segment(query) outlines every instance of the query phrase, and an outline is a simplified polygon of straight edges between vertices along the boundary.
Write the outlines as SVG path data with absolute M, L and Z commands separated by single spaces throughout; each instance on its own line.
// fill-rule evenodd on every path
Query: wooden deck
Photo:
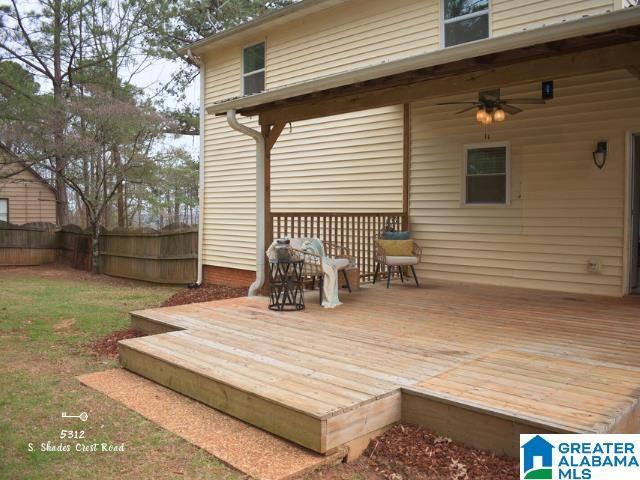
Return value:
M 329 311 L 316 305 L 317 293 L 308 294 L 306 311 L 278 313 L 267 310 L 264 299 L 239 299 L 133 312 L 132 326 L 155 335 L 120 342 L 121 364 L 133 371 L 273 433 L 320 452 L 327 452 L 397 421 L 419 423 L 464 442 L 514 455 L 518 452 L 517 434 L 529 432 L 640 432 L 640 334 L 640 297 L 620 299 L 448 283 L 433 283 L 421 289 L 395 283 L 391 289 L 368 286 L 352 294 L 342 293 L 343 306 Z

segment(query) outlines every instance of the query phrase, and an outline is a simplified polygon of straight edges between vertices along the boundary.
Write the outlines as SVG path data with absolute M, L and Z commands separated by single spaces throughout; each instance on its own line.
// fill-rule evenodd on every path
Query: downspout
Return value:
M 200 286 L 203 282 L 203 264 L 204 210 L 205 201 L 204 192 L 204 165 L 205 161 L 204 152 L 204 118 L 206 114 L 205 107 L 205 64 L 192 54 L 190 48 L 187 52 L 188 57 L 200 70 L 200 99 L 199 122 L 199 171 L 198 204 L 199 208 L 198 217 L 198 241 L 197 264 L 197 275 L 196 286 Z
M 265 232 L 265 214 L 264 210 L 265 200 L 265 183 L 264 160 L 265 140 L 261 133 L 238 122 L 235 109 L 227 112 L 227 119 L 229 126 L 235 130 L 251 137 L 255 140 L 256 144 L 256 279 L 249 288 L 248 296 L 258 296 L 264 281 L 264 273 L 265 243 L 266 239 Z

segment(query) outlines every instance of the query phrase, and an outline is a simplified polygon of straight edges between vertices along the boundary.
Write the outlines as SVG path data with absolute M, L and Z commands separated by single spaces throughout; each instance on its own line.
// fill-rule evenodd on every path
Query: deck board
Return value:
M 315 304 L 314 294 L 308 295 L 306 311 L 282 313 L 266 310 L 266 300 L 245 298 L 132 312 L 133 319 L 152 333 L 172 329 L 176 331 L 123 341 L 124 353 L 133 357 L 127 366 L 133 370 L 170 369 L 172 365 L 193 372 L 200 381 L 219 382 L 209 387 L 213 406 L 227 405 L 221 392 L 229 386 L 279 407 L 280 425 L 259 425 L 294 441 L 299 441 L 286 425 L 286 408 L 303 415 L 297 425 L 308 425 L 299 443 L 321 451 L 369 431 L 369 423 L 381 426 L 405 414 L 403 394 L 407 396 L 407 417 L 433 422 L 434 428 L 459 429 L 463 437 L 464 423 L 456 428 L 456 421 L 483 421 L 474 427 L 490 442 L 499 443 L 501 436 L 532 428 L 544 431 L 607 432 L 640 431 L 640 337 L 637 333 L 640 319 L 640 297 L 622 299 L 450 283 L 435 282 L 423 288 L 395 284 L 390 290 L 377 286 L 342 295 L 343 305 L 335 309 L 322 309 Z M 153 366 L 142 365 L 144 354 L 153 357 Z M 174 382 L 168 373 L 157 381 Z M 448 421 L 435 414 L 452 416 Z

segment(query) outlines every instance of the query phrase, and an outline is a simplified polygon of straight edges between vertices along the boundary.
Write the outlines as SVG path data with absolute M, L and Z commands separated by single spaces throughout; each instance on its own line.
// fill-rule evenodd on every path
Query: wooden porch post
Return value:
M 409 223 L 409 199 L 410 177 L 411 143 L 411 105 L 406 102 L 403 106 L 404 113 L 403 118 L 403 160 L 402 173 L 403 177 L 402 190 L 402 207 L 403 223 L 402 228 L 406 230 L 410 230 Z
M 264 182 L 265 198 L 264 202 L 265 228 L 265 249 L 273 240 L 273 230 L 271 214 L 271 201 L 270 194 L 271 180 L 270 176 L 271 172 L 271 146 L 269 140 L 271 129 L 271 125 L 261 125 L 261 133 L 265 140 L 264 147 Z

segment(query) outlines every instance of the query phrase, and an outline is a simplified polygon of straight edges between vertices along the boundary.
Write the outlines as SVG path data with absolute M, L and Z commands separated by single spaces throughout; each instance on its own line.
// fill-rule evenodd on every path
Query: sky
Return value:
M 132 82 L 139 87 L 153 91 L 170 81 L 173 72 L 185 67 L 184 62 L 180 60 L 173 61 L 158 59 L 154 59 L 150 65 L 142 72 L 133 77 Z M 178 146 L 190 151 L 196 159 L 199 154 L 199 136 L 182 136 L 166 135 L 164 139 L 163 144 L 167 146 Z M 187 102 L 193 106 L 198 107 L 200 103 L 200 92 L 199 77 L 196 77 L 194 81 L 188 87 L 185 92 Z M 173 108 L 179 106 L 174 98 L 167 98 L 166 102 L 168 106 Z
M 158 59 L 154 59 L 150 65 L 132 78 L 132 83 L 139 87 L 143 88 L 151 94 L 162 85 L 170 81 L 172 73 L 185 66 L 183 61 L 176 59 L 175 61 Z M 194 158 L 198 158 L 199 152 L 199 136 L 182 136 L 166 135 L 163 140 L 162 144 L 166 146 L 179 146 L 191 152 Z M 185 92 L 188 102 L 193 106 L 198 107 L 200 102 L 199 95 L 199 77 L 196 78 Z M 20 10 L 23 14 L 30 10 L 38 11 L 40 6 L 40 2 L 36 0 L 19 0 L 18 5 Z M 170 107 L 178 107 L 177 99 L 166 98 L 166 104 Z M 6 0 L 0 0 L 0 5 L 4 5 L 9 2 Z

